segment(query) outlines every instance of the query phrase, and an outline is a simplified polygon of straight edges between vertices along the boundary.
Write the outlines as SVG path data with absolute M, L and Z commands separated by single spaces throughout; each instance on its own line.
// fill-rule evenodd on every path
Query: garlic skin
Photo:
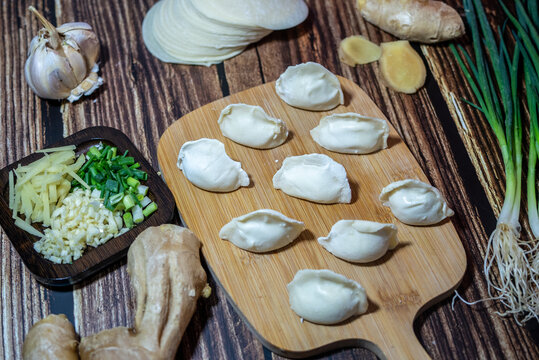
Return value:
M 30 6 L 29 10 L 35 14 L 44 26 L 31 41 L 25 66 L 25 77 L 28 84 L 39 97 L 46 99 L 67 99 L 71 102 L 78 100 L 82 95 L 89 95 L 103 83 L 103 79 L 97 75 L 99 68 L 97 61 L 99 54 L 99 41 L 89 24 L 81 22 L 67 23 L 56 28 L 49 22 L 34 8 Z

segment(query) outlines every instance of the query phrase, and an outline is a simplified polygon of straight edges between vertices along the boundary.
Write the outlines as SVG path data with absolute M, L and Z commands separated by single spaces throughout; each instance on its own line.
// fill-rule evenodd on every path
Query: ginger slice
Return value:
M 365 64 L 376 61 L 380 58 L 382 51 L 380 47 L 362 36 L 358 35 L 354 35 L 343 39 L 340 44 L 338 53 L 341 61 L 350 66 L 354 66 L 360 64 Z
M 400 41 L 381 43 L 382 53 L 379 61 L 381 74 L 386 84 L 394 90 L 408 94 L 414 93 L 424 85 L 426 77 L 426 68 L 420 56 L 405 39 Z
M 426 0 L 357 0 L 357 7 L 364 19 L 385 31 L 401 39 L 426 43 L 434 43 L 453 39 L 464 34 L 465 30 L 463 22 L 458 12 L 450 6 L 440 1 Z

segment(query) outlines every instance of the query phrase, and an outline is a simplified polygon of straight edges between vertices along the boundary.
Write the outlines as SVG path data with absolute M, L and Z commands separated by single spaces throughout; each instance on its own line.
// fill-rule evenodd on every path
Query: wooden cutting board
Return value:
M 385 119 L 384 115 L 368 96 L 352 81 L 339 77 L 345 96 L 345 104 L 327 112 L 312 112 L 293 108 L 282 101 L 275 92 L 274 83 L 265 84 L 213 102 L 186 115 L 171 125 L 161 137 L 158 147 L 158 160 L 165 179 L 173 193 L 180 213 L 185 223 L 203 242 L 202 252 L 214 276 L 228 295 L 230 301 L 264 345 L 278 354 L 289 357 L 305 357 L 336 348 L 351 346 L 367 347 L 384 359 L 429 358 L 414 334 L 413 321 L 420 312 L 450 293 L 461 282 L 466 266 L 465 253 L 452 223 L 448 220 L 436 226 L 416 227 L 400 223 L 378 199 L 381 189 L 391 182 L 408 178 L 428 181 L 409 150 L 392 127 L 387 149 L 368 155 L 347 155 L 327 151 L 312 140 L 308 131 L 317 125 L 321 117 L 331 113 L 353 112 Z M 368 312 L 338 325 L 326 326 L 303 321 L 290 309 L 286 287 L 299 269 L 329 269 L 359 282 L 366 290 L 369 301 Z M 352 191 L 352 204 L 322 205 L 291 197 L 272 187 L 272 178 L 286 157 L 309 153 L 324 153 L 345 166 Z M 214 193 L 201 190 L 190 183 L 176 165 L 178 153 L 183 143 L 204 137 L 217 139 L 224 143 L 227 154 L 233 159 L 241 162 L 244 170 L 250 175 L 252 185 L 229 193 Z M 317 238 L 328 234 L 333 224 L 340 219 L 359 219 L 396 224 L 400 245 L 378 261 L 365 265 L 353 264 L 336 258 L 318 244 Z M 281 250 L 266 254 L 256 254 L 245 251 L 218 237 L 219 229 L 233 218 L 261 208 L 270 208 L 305 223 L 306 229 L 294 243 Z M 261 106 L 269 115 L 285 120 L 290 132 L 288 140 L 276 149 L 258 150 L 242 146 L 224 137 L 220 131 L 217 120 L 222 109 L 230 103 L 244 103 Z

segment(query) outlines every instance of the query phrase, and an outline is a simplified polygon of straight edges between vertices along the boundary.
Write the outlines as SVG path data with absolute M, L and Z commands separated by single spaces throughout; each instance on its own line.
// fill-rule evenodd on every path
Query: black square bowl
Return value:
M 4 230 L 26 266 L 39 282 L 51 286 L 62 286 L 74 284 L 108 266 L 123 257 L 134 240 L 145 228 L 152 226 L 157 226 L 171 221 L 174 215 L 175 205 L 173 195 L 164 182 L 125 134 L 114 128 L 99 126 L 85 129 L 70 136 L 50 146 L 51 148 L 68 145 L 76 145 L 76 155 L 84 153 L 93 145 L 100 143 L 117 146 L 119 152 L 129 151 L 129 156 L 134 157 L 135 161 L 140 163 L 140 169 L 148 173 L 148 178 L 145 183 L 149 188 L 149 197 L 156 202 L 158 209 L 141 223 L 120 236 L 113 238 L 96 248 L 88 246 L 82 256 L 71 264 L 57 264 L 50 261 L 34 250 L 33 243 L 40 239 L 15 226 L 12 212 L 9 208 L 9 171 L 20 165 L 26 165 L 42 157 L 44 153 L 34 153 L 0 170 L 0 224 Z M 39 225 L 34 224 L 40 231 Z

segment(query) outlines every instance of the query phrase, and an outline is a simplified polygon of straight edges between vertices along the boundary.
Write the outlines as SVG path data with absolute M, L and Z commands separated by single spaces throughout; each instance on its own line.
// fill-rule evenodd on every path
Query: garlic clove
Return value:
M 69 76 L 73 78 L 74 80 L 70 87 L 72 89 L 82 82 L 86 77 L 88 73 L 86 62 L 84 58 L 81 53 L 67 43 L 62 46 L 67 62 L 71 69 L 71 73 Z
M 66 37 L 66 41 L 71 41 L 79 47 L 81 53 L 86 61 L 87 66 L 90 68 L 95 64 L 99 56 L 100 50 L 99 45 L 99 41 L 92 28 L 89 24 L 82 22 L 74 22 L 72 23 L 67 23 L 62 25 L 56 29 L 58 32 Z
M 60 70 L 60 68 L 65 69 L 69 65 L 64 58 L 53 52 L 49 52 L 45 49 L 37 51 L 33 56 L 28 58 L 25 67 L 25 75 L 28 83 L 34 92 L 40 97 L 48 99 L 62 99 L 68 97 L 73 86 L 77 85 L 75 80 L 70 72 Z

